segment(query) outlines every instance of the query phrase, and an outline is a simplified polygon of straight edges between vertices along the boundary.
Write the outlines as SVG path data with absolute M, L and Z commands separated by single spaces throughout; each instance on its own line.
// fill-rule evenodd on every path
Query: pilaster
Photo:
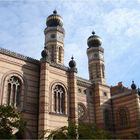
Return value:
M 69 75 L 69 123 L 78 124 L 78 110 L 77 95 L 77 85 L 76 72 L 77 72 L 76 68 L 70 68 Z
M 111 114 L 111 102 L 110 97 L 111 99 L 110 94 L 110 88 L 108 86 L 97 83 L 94 85 L 94 90 L 95 96 L 94 94 L 95 109 L 95 113 L 96 125 L 101 128 L 105 128 L 104 112 L 105 109 L 108 109 L 110 112 Z
M 48 121 L 49 113 L 48 115 L 49 111 L 49 63 L 45 61 L 41 61 L 40 72 L 40 85 L 39 100 L 39 116 L 38 129 L 39 135 L 44 132 L 44 131 L 48 129 Z

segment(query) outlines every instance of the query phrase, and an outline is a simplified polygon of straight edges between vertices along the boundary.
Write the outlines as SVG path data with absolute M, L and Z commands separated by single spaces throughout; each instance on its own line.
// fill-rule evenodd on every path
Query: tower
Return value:
M 88 60 L 89 70 L 89 78 L 92 82 L 97 83 L 105 84 L 105 74 L 104 70 L 105 72 L 104 59 L 104 49 L 101 47 L 102 41 L 100 37 L 96 35 L 94 31 L 93 31 L 91 36 L 88 38 L 87 42 L 88 46 L 87 51 Z
M 40 60 L 40 80 L 39 101 L 39 108 L 38 135 L 39 135 L 44 131 L 51 128 L 51 129 L 55 129 L 55 124 L 50 123 L 55 121 L 54 120 L 60 119 L 62 114 L 63 114 L 64 116 L 67 111 L 67 106 L 66 102 L 67 98 L 66 97 L 67 94 L 66 90 L 66 86 L 62 83 L 66 83 L 65 74 L 63 77 L 63 73 L 65 69 L 59 69 L 59 75 L 58 72 L 58 68 L 54 66 L 57 66 L 55 65 L 50 65 L 53 63 L 61 65 L 65 64 L 64 63 L 64 33 L 62 17 L 57 14 L 57 11 L 53 11 L 53 14 L 49 15 L 47 19 L 46 24 L 47 26 L 44 31 L 45 37 L 45 44 L 44 49 L 41 53 L 42 58 Z M 68 123 L 65 120 L 63 125 L 65 125 Z M 68 120 L 67 116 L 63 118 L 66 120 Z M 63 123 L 59 124 L 57 125 L 62 125 L 62 124 Z M 57 92 L 54 91 L 57 90 Z
M 108 128 L 110 127 L 110 124 L 105 121 L 106 119 L 105 113 L 107 112 L 110 117 L 111 115 L 111 108 L 110 103 L 111 105 L 109 98 L 110 100 L 111 95 L 110 94 L 110 87 L 106 85 L 105 76 L 104 56 L 104 50 L 101 46 L 102 42 L 101 38 L 94 33 L 96 32 L 92 32 L 92 35 L 88 38 L 87 42 L 88 46 L 87 51 L 88 58 L 89 72 L 89 78 L 94 84 L 93 88 L 94 96 L 93 101 L 95 104 L 95 115 L 96 125 L 101 128 L 106 128 L 106 125 Z M 111 118 L 110 119 L 111 121 Z
M 50 60 L 51 62 L 55 62 L 55 63 L 63 65 L 64 63 L 64 34 L 63 21 L 61 16 L 57 14 L 57 12 L 58 11 L 54 10 L 52 15 L 48 16 L 46 23 L 47 26 L 44 31 L 45 37 L 45 50 L 46 48 L 49 52 L 50 56 Z

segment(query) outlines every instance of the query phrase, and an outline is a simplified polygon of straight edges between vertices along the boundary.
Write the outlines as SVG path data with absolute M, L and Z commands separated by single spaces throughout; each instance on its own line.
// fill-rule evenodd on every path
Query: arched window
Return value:
M 16 107 L 20 104 L 20 100 L 21 88 L 22 85 L 20 79 L 18 77 L 14 76 L 13 76 L 9 79 L 8 79 L 7 94 L 7 101 L 8 105 L 14 105 Z
M 120 128 L 124 128 L 128 127 L 129 122 L 128 117 L 128 115 L 129 113 L 127 108 L 121 108 L 120 110 L 119 108 L 118 116 L 119 126 Z
M 103 78 L 105 77 L 104 70 L 105 72 L 105 68 L 103 63 L 102 65 L 102 72 Z
M 103 113 L 104 113 L 104 124 L 106 129 L 110 129 L 111 128 L 111 124 L 112 120 L 111 117 L 111 113 L 109 109 L 105 109 Z
M 54 46 L 51 46 L 51 61 L 54 62 Z
M 99 70 L 98 72 L 99 68 L 99 66 L 96 62 L 95 68 L 96 66 L 96 78 L 99 78 Z
M 61 114 L 65 114 L 65 95 L 66 97 L 64 89 L 61 85 L 56 85 L 53 89 L 53 103 L 54 101 L 53 105 L 53 109 L 55 113 Z
M 61 64 L 61 59 L 62 51 L 61 47 L 59 47 L 58 58 L 58 59 Z

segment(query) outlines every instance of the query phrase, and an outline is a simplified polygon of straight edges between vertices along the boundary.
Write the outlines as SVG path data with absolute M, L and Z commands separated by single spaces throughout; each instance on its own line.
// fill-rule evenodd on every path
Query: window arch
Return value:
M 59 47 L 58 54 L 58 60 L 61 64 L 62 54 L 62 49 L 63 48 Z
M 104 120 L 104 124 L 106 129 L 110 129 L 111 127 L 112 118 L 111 117 L 111 111 L 109 109 L 105 109 L 103 112 Z
M 17 71 L 12 70 L 7 72 L 3 75 L 1 82 L 2 81 L 0 86 L 2 87 L 0 93 L 1 91 L 0 96 L 0 104 L 6 104 L 13 105 L 21 111 L 26 108 L 26 99 L 27 95 L 26 97 L 28 87 L 26 77 L 24 77 L 23 78 L 22 73 L 21 73 Z
M 119 126 L 120 128 L 124 128 L 128 127 L 129 123 L 129 119 L 128 116 L 129 118 L 129 113 L 127 108 L 120 108 L 118 112 L 118 118 Z
M 14 105 L 15 107 L 19 106 L 20 102 L 20 97 L 22 86 L 21 82 L 19 78 L 15 76 L 13 76 L 9 78 L 7 82 L 8 83 L 7 88 L 7 104 L 10 105 Z
M 105 67 L 103 63 L 102 65 L 102 75 L 104 79 L 105 77 L 105 73 L 104 75 Z
M 55 113 L 62 114 L 66 114 L 66 94 L 64 88 L 60 85 L 55 85 L 52 92 L 53 92 L 53 110 Z
M 51 61 L 54 62 L 54 54 L 55 48 L 53 44 L 51 47 Z
M 96 72 L 96 78 L 100 78 L 99 69 L 100 69 L 100 65 L 97 63 L 95 64 Z

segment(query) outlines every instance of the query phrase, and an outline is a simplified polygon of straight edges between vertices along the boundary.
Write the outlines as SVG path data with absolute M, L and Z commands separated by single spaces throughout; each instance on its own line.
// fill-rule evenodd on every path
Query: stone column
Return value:
M 74 66 L 73 68 L 70 68 L 69 75 L 69 123 L 72 123 L 76 125 L 78 124 L 78 110 L 77 95 L 77 81 L 76 76 L 77 70 Z

